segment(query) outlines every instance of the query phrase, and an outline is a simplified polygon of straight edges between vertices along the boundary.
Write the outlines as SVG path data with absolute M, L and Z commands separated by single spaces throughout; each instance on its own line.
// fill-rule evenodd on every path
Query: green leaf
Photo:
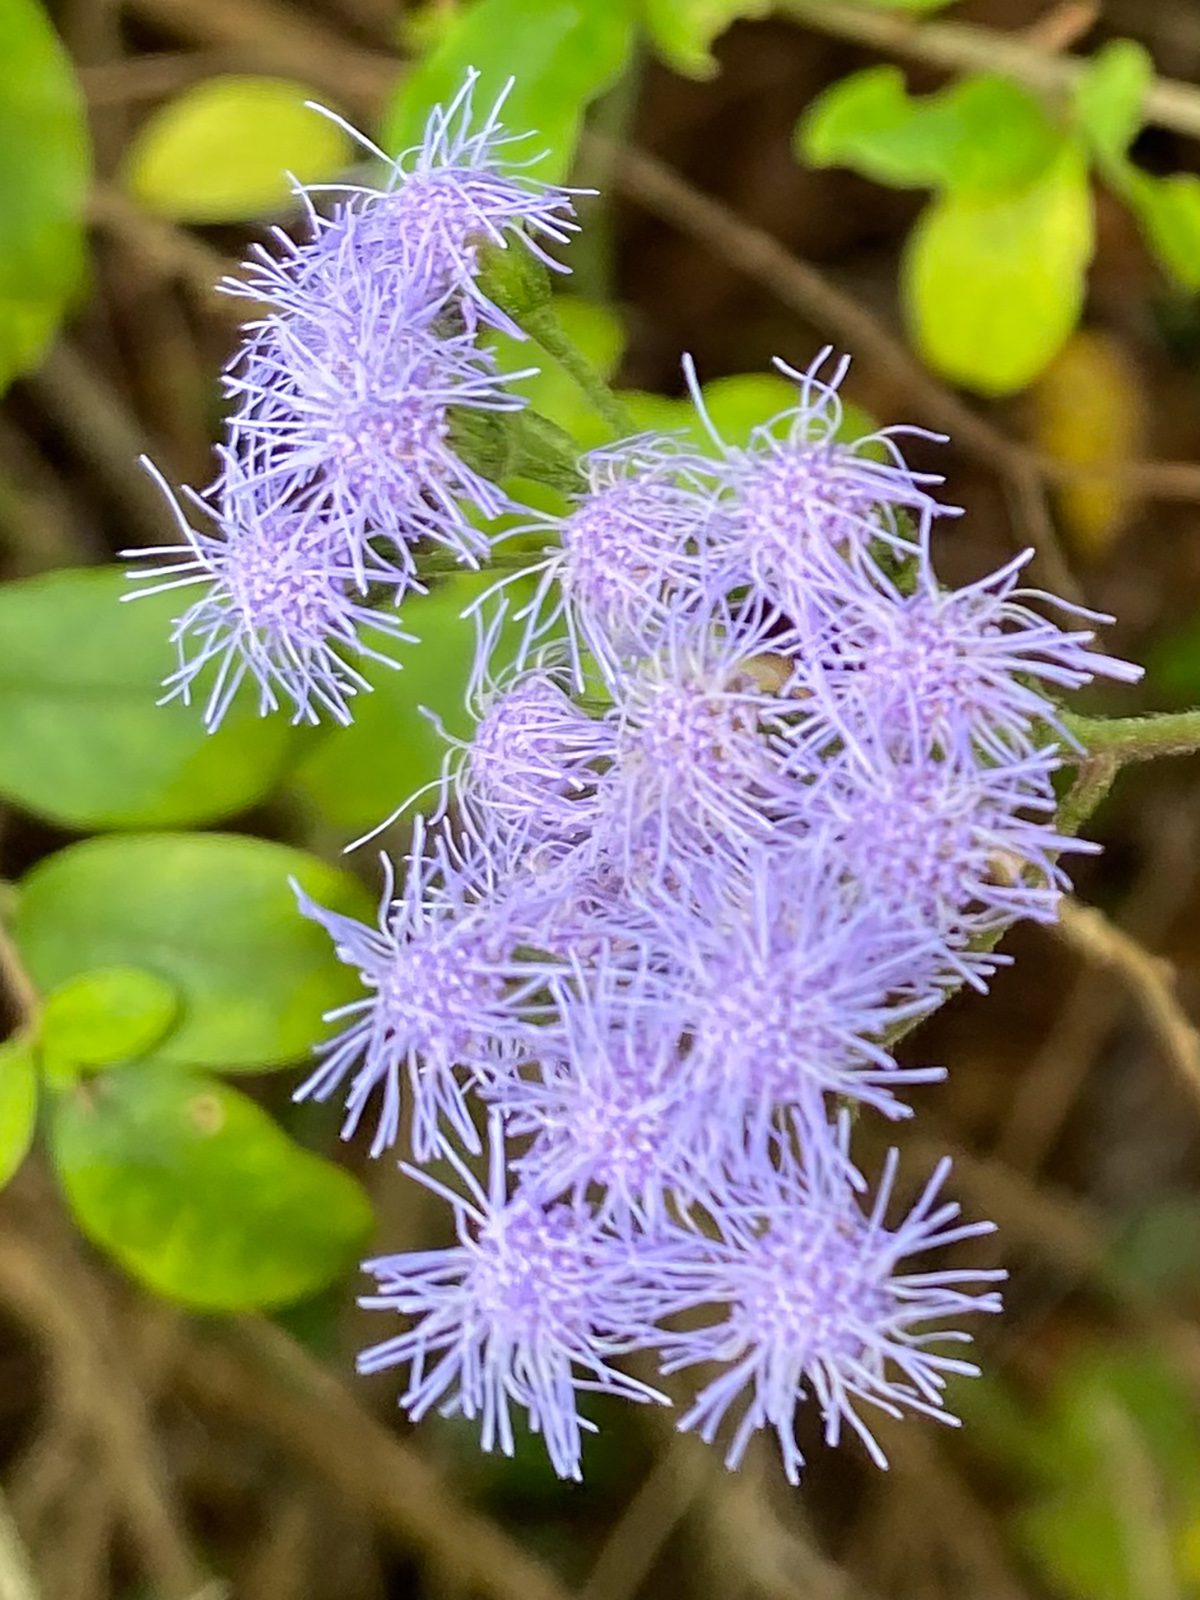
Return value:
M 124 186 L 145 209 L 177 222 L 205 224 L 251 220 L 285 207 L 293 193 L 289 174 L 305 185 L 335 179 L 354 159 L 354 145 L 341 127 L 304 103 L 316 99 L 315 92 L 298 83 L 269 77 L 217 76 L 204 79 L 154 111 L 133 138 L 123 157 L 121 177 Z
M 252 703 L 236 704 L 219 733 L 205 734 L 197 706 L 157 705 L 162 680 L 175 661 L 168 637 L 171 620 L 188 602 L 175 592 L 122 603 L 131 586 L 116 567 L 60 571 L 0 587 L 0 796 L 61 825 L 80 829 L 208 823 L 239 812 L 273 790 L 293 741 L 291 729 L 280 719 L 260 720 Z
M 1181 287 L 1191 293 L 1200 292 L 1200 177 L 1189 172 L 1157 178 L 1128 167 L 1125 180 L 1125 197 L 1136 213 L 1146 242 L 1168 275 Z
M 770 0 L 642 0 L 642 21 L 651 41 L 662 58 L 679 72 L 700 79 L 710 78 L 717 72 L 717 64 L 711 52 L 712 42 L 735 21 L 741 18 L 759 18 L 767 16 L 771 10 Z
M 143 1056 L 164 1038 L 174 1024 L 179 1010 L 178 996 L 172 985 L 150 972 L 133 967 L 116 966 L 91 970 L 62 984 L 49 995 L 42 1011 L 38 1043 L 47 1056 L 75 1067 L 98 1067 Z
M 1061 146 L 1061 134 L 1037 98 L 1008 78 L 990 75 L 969 76 L 934 94 L 918 98 L 909 97 L 901 71 L 892 65 L 866 69 L 836 83 L 812 103 L 796 127 L 797 155 L 815 167 L 846 165 L 890 187 L 929 187 L 971 193 L 1004 190 L 1031 182 Z
M 0 253 L 0 393 L 14 376 L 36 365 L 80 283 L 85 257 L 83 210 L 90 174 L 90 150 L 82 98 L 70 63 L 38 0 L 5 0 L 0 7 Z
M 1115 40 L 1102 47 L 1088 62 L 1073 91 L 1076 115 L 1080 128 L 1100 163 L 1106 169 L 1122 161 L 1129 146 L 1140 130 L 1145 93 L 1154 75 L 1153 60 L 1143 46 L 1131 40 Z
M 942 195 L 925 209 L 909 237 L 902 262 L 901 285 L 906 316 L 914 342 L 930 367 L 947 378 L 989 396 L 1009 395 L 1030 383 L 1061 348 L 1077 323 L 1084 302 L 1086 269 L 1094 247 L 1093 210 L 1085 157 L 1076 143 L 1070 140 L 1038 179 L 1011 193 L 996 196 Z
M 475 644 L 474 622 L 461 616 L 462 610 L 496 581 L 495 573 L 453 575 L 427 595 L 405 601 L 405 621 L 423 642 L 407 654 L 402 672 L 364 669 L 376 691 L 357 700 L 354 724 L 331 730 L 295 771 L 296 786 L 317 808 L 324 823 L 355 834 L 382 822 L 402 801 L 438 779 L 448 750 L 446 740 L 420 707 L 433 713 L 452 737 L 465 738 L 473 725 L 465 703 Z
M 32 1041 L 22 1033 L 0 1043 L 0 1189 L 7 1184 L 21 1165 L 32 1143 L 37 1117 L 37 1071 Z
M 571 434 L 582 449 L 589 449 L 608 441 L 612 431 L 558 362 L 527 342 L 498 334 L 495 339 L 497 362 L 503 372 L 518 372 L 532 365 L 540 367 L 536 376 L 513 384 L 515 391 L 527 395 L 531 410 L 552 420 Z M 604 380 L 610 378 L 620 359 L 625 341 L 621 321 L 611 309 L 569 296 L 554 297 L 554 312 L 564 333 Z
M 453 101 L 472 67 L 481 74 L 474 92 L 477 111 L 486 112 L 513 79 L 503 110 L 503 121 L 510 134 L 532 135 L 520 149 L 537 158 L 526 170 L 546 181 L 560 180 L 570 171 L 586 107 L 617 80 L 628 63 L 635 36 L 633 0 L 540 0 L 535 7 L 526 0 L 482 0 L 459 16 L 431 54 L 406 76 L 384 120 L 383 143 L 390 151 L 401 152 L 419 143 L 432 108 Z
M 52 1125 L 52 1156 L 71 1207 L 83 1232 L 141 1282 L 163 1296 L 201 1310 L 239 1311 L 288 1304 L 324 1286 L 353 1262 L 372 1224 L 370 1207 L 359 1185 L 341 1169 L 293 1144 L 254 1101 L 213 1079 L 163 1072 L 155 1063 L 87 1080 L 56 1104 Z
M 180 1023 L 155 1052 L 159 1062 L 236 1071 L 262 1070 L 300 1059 L 324 1032 L 321 1014 L 355 996 L 357 982 L 337 960 L 326 933 L 300 915 L 288 880 L 293 877 L 314 900 L 355 915 L 371 915 L 369 898 L 354 878 L 300 851 L 267 841 L 233 835 L 150 834 L 96 838 L 73 845 L 41 861 L 22 882 L 12 931 L 33 981 L 44 993 L 93 968 L 124 965 L 146 969 L 174 987 L 183 1005 Z

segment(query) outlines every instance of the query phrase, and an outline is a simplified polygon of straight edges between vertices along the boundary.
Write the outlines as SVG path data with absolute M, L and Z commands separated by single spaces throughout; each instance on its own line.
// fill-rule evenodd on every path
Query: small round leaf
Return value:
M 153 973 L 175 989 L 183 1006 L 179 1024 L 160 1044 L 156 1059 L 178 1065 L 241 1071 L 266 1069 L 301 1059 L 323 1033 L 322 1013 L 354 997 L 357 981 L 338 961 L 324 931 L 299 915 L 288 879 L 295 878 L 315 900 L 355 915 L 371 915 L 370 901 L 352 877 L 302 852 L 270 842 L 233 835 L 146 834 L 95 838 L 72 846 L 44 860 L 23 880 L 12 931 L 33 981 L 45 992 L 97 967 L 131 965 Z
M 333 180 L 353 159 L 353 144 L 340 126 L 305 104 L 316 96 L 303 85 L 270 77 L 218 76 L 205 79 L 157 110 L 138 131 L 124 159 L 124 184 L 144 208 L 179 222 L 203 224 L 251 220 L 284 206 L 291 196 L 289 173 L 304 185 Z
M 351 1264 L 370 1230 L 371 1210 L 363 1190 L 345 1171 L 294 1144 L 253 1100 L 213 1079 L 167 1072 L 152 1062 L 87 1080 L 56 1104 L 52 1125 L 52 1157 L 81 1230 L 141 1282 L 164 1297 L 198 1309 L 236 1311 L 288 1304 L 320 1289 Z
M 48 1056 L 78 1067 L 96 1067 L 144 1056 L 167 1035 L 178 1015 L 179 1001 L 174 987 L 156 974 L 132 967 L 116 966 L 94 970 L 68 980 L 47 998 L 42 1014 L 39 1043 Z

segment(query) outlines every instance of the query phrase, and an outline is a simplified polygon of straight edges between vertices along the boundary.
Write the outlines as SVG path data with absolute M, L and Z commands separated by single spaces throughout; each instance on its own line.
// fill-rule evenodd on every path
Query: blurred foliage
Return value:
M 52 337 L 63 312 L 80 285 L 85 259 L 83 212 L 90 167 L 89 143 L 82 99 L 71 65 L 37 0 L 5 0 L 0 7 L 0 243 L 0 393 L 15 376 L 35 365 Z
M 126 189 L 146 210 L 179 222 L 204 224 L 249 220 L 276 212 L 290 198 L 293 182 L 310 185 L 340 178 L 356 154 L 354 145 L 342 127 L 309 104 L 321 98 L 303 85 L 268 77 L 218 76 L 198 83 L 156 110 L 142 125 L 125 152 L 121 174 Z

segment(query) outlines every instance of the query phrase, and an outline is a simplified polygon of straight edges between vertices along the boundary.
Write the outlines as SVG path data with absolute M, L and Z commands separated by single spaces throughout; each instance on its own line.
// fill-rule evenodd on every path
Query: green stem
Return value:
M 1065 714 L 1062 719 L 1066 727 L 1085 747 L 1089 755 L 1110 755 L 1120 764 L 1167 755 L 1183 755 L 1200 751 L 1200 710 L 1179 713 L 1164 713 L 1138 717 L 1102 718 Z
M 591 402 L 598 414 L 608 421 L 619 438 L 637 432 L 636 424 L 624 403 L 588 362 L 560 327 L 550 307 L 526 313 L 521 322 L 525 330 L 545 352 L 556 360 Z

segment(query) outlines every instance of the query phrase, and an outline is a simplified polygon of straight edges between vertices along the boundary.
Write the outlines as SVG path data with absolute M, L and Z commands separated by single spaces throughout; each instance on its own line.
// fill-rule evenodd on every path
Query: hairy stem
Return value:
M 1110 755 L 1119 765 L 1166 755 L 1185 755 L 1200 751 L 1200 709 L 1181 713 L 1162 713 L 1136 717 L 1105 718 L 1063 714 L 1062 722 L 1085 748 L 1090 756 Z
M 524 329 L 544 351 L 559 363 L 589 400 L 599 415 L 609 423 L 618 437 L 629 436 L 637 431 L 636 424 L 623 401 L 600 376 L 564 332 L 556 320 L 552 309 L 547 308 L 527 313 L 523 320 Z

